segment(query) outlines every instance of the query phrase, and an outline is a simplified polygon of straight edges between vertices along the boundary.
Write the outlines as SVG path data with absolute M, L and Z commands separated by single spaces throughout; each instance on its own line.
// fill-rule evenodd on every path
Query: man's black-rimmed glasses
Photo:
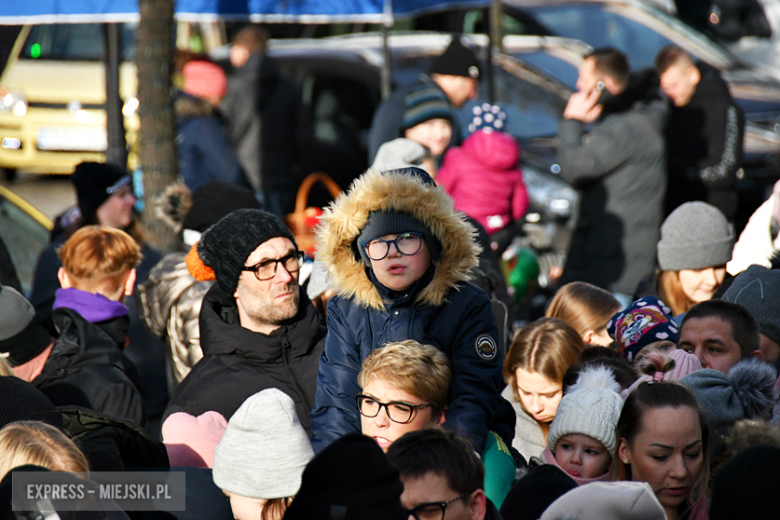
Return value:
M 303 266 L 304 256 L 302 252 L 295 252 L 278 259 L 267 260 L 252 266 L 245 266 L 240 270 L 254 272 L 256 278 L 260 281 L 265 281 L 274 278 L 276 274 L 278 266 L 281 263 L 288 272 L 292 274 L 298 271 Z

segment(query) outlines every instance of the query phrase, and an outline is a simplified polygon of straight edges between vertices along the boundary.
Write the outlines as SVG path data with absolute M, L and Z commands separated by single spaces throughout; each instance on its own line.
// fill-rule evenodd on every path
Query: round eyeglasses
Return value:
M 389 240 L 378 238 L 373 239 L 363 242 L 362 246 L 370 259 L 376 261 L 384 259 L 389 253 L 391 244 L 394 244 L 397 251 L 402 255 L 409 256 L 416 254 L 421 249 L 423 237 L 423 233 L 413 232 L 406 232 L 398 235 L 395 239 Z
M 366 417 L 373 418 L 378 415 L 382 407 L 384 407 L 388 416 L 391 421 L 401 424 L 409 423 L 413 417 L 415 409 L 422 409 L 431 406 L 430 404 L 413 405 L 409 403 L 395 401 L 388 403 L 382 403 L 370 396 L 362 394 L 357 395 L 357 406 L 360 413 Z
M 444 520 L 446 509 L 446 507 L 450 504 L 467 497 L 474 492 L 469 493 L 464 493 L 453 499 L 445 502 L 433 502 L 421 504 L 412 509 L 407 509 L 406 511 L 407 515 L 413 516 L 416 520 Z
M 245 266 L 240 270 L 254 272 L 256 278 L 260 281 L 265 281 L 274 278 L 277 272 L 278 265 L 281 263 L 288 272 L 292 274 L 299 271 L 304 262 L 304 256 L 302 252 L 293 252 L 279 259 L 275 259 L 264 261 L 252 266 Z

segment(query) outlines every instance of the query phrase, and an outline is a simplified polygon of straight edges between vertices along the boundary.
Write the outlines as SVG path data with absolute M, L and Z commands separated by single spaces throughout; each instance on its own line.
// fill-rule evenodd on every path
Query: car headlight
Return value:
M 562 180 L 549 174 L 544 174 L 529 166 L 523 164 L 523 177 L 531 204 L 535 208 L 561 218 L 569 218 L 577 203 L 578 196 L 577 192 Z
M 0 87 L 0 113 L 10 112 L 19 117 L 25 116 L 28 106 L 27 99 L 21 91 L 17 90 L 10 90 L 4 87 Z
M 137 110 L 139 106 L 139 102 L 137 97 L 133 96 L 126 100 L 123 106 L 122 111 L 123 115 L 127 117 L 132 116 Z

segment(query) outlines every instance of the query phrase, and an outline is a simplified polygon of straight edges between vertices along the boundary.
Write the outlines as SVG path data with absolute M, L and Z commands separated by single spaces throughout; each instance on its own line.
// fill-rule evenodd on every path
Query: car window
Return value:
M 524 52 L 516 54 L 518 58 L 530 64 L 560 81 L 574 90 L 578 77 L 578 68 L 574 65 L 561 58 L 551 55 L 547 50 L 540 50 L 532 52 Z
M 98 24 L 48 24 L 32 26 L 28 36 L 22 48 L 19 59 L 38 60 L 81 61 L 102 61 L 104 52 L 102 26 Z M 121 32 L 123 60 L 128 61 L 133 59 L 135 48 L 135 42 L 134 37 L 137 24 L 123 23 Z
M 39 254 L 49 243 L 49 231 L 27 213 L 0 194 L 0 235 L 8 250 L 25 294 L 29 294 L 34 269 Z
M 557 135 L 557 126 L 568 98 L 568 93 L 563 87 L 524 67 L 517 61 L 505 56 L 496 56 L 494 73 L 497 84 L 497 100 L 504 105 L 508 118 L 508 132 L 521 139 Z M 420 72 L 427 71 L 431 58 L 427 56 L 415 55 L 395 59 L 393 66 L 394 79 L 398 80 L 399 71 L 403 71 L 404 76 L 411 78 L 419 77 Z M 471 119 L 471 110 L 475 104 L 487 101 L 487 93 L 481 84 L 478 99 L 466 104 L 457 114 L 464 131 Z
M 696 57 L 723 70 L 736 66 L 736 60 L 723 49 L 699 33 L 670 16 L 656 10 L 643 10 L 630 6 L 595 3 L 593 4 L 573 4 L 527 7 L 543 24 L 557 35 L 582 40 L 595 48 L 606 47 L 616 47 L 627 54 L 632 68 L 638 68 L 652 66 L 657 52 L 664 46 L 672 44 L 679 46 Z

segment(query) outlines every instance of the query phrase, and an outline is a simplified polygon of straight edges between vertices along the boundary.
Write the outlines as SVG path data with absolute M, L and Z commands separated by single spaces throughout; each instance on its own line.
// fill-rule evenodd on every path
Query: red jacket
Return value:
M 501 229 L 511 222 L 524 216 L 528 206 L 528 197 L 519 165 L 520 147 L 511 135 L 501 132 L 487 132 L 479 130 L 468 137 L 460 147 L 451 148 L 446 154 L 441 168 L 438 172 L 436 180 L 454 200 L 456 209 L 477 220 L 490 234 Z

